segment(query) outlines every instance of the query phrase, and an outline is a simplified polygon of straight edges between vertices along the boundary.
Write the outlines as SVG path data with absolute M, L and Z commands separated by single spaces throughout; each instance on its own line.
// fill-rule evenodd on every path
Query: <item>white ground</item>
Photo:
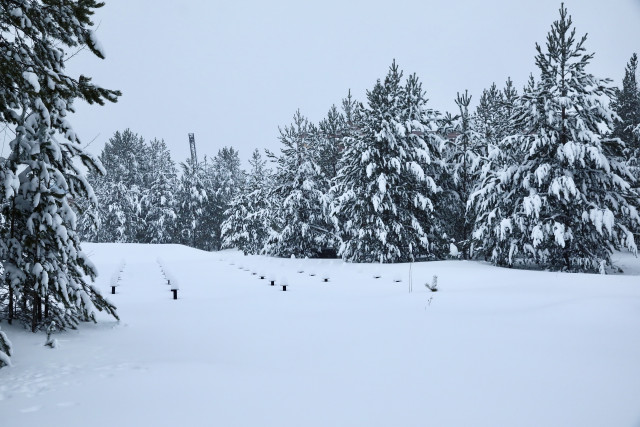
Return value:
M 366 265 L 344 265 L 338 261 L 294 261 L 241 256 L 235 252 L 207 253 L 179 246 L 111 245 L 85 245 L 102 274 L 97 284 L 108 294 L 109 279 L 123 257 L 127 263 L 117 295 L 109 296 L 119 307 L 120 325 L 109 319 L 58 335 L 59 349 L 44 348 L 44 336 L 1 324 L 14 344 L 13 367 L 0 369 L 0 426 L 297 426 L 400 426 L 640 426 L 640 260 L 627 256 L 620 258 L 626 274 L 606 276 L 509 270 L 475 262 L 437 262 L 412 265 L 413 292 L 409 294 L 409 264 L 383 266 L 380 280 L 371 278 L 378 270 Z M 286 275 L 291 285 L 286 293 L 238 267 L 240 263 L 258 273 Z M 173 301 L 156 262 L 158 255 L 180 283 L 179 300 Z M 437 273 L 441 292 L 429 293 L 422 285 Z M 307 273 L 329 273 L 329 284 Z

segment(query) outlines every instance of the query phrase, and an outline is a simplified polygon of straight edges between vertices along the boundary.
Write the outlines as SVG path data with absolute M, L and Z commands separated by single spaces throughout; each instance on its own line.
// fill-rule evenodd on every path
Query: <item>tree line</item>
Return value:
M 245 186 L 229 206 L 223 226 L 223 245 L 240 248 L 247 253 L 265 253 L 278 256 L 318 256 L 324 248 L 334 248 L 344 259 L 357 262 L 394 262 L 452 257 L 488 259 L 498 265 L 530 265 L 557 270 L 603 272 L 610 267 L 613 250 L 625 248 L 636 254 L 639 222 L 640 93 L 637 82 L 637 57 L 634 53 L 625 71 L 622 88 L 613 88 L 609 79 L 598 79 L 587 71 L 594 54 L 586 52 L 586 35 L 578 38 L 564 4 L 543 46 L 536 45 L 538 77 L 531 75 L 525 87 L 518 91 L 509 78 L 501 90 L 495 84 L 483 91 L 475 112 L 470 112 L 471 96 L 466 92 L 456 95 L 457 114 L 442 114 L 429 108 L 422 86 L 415 74 L 405 78 L 394 60 L 385 78 L 376 82 L 364 104 L 345 97 L 341 110 L 333 106 L 326 117 L 316 126 L 297 112 L 291 125 L 280 130 L 281 154 L 267 153 L 276 168 L 268 174 L 256 159 Z
M 354 262 L 396 262 L 453 257 L 488 259 L 499 265 L 536 265 L 542 268 L 573 271 L 603 271 L 612 266 L 610 257 L 615 249 L 627 248 L 635 253 L 640 224 L 638 191 L 640 139 L 640 93 L 637 83 L 637 57 L 634 53 L 625 71 L 622 88 L 613 88 L 610 80 L 596 78 L 587 71 L 593 55 L 586 50 L 586 36 L 578 37 L 565 7 L 561 6 L 559 19 L 553 23 L 544 46 L 536 45 L 538 77 L 531 76 L 520 91 L 509 78 L 501 88 L 494 84 L 483 92 L 474 111 L 467 91 L 456 94 L 456 114 L 438 112 L 429 106 L 422 84 L 415 74 L 405 76 L 394 60 L 386 76 L 367 91 L 365 103 L 355 100 L 350 93 L 316 125 L 297 110 L 290 125 L 280 128 L 280 153 L 254 151 L 248 171 L 241 170 L 238 151 L 225 147 L 213 158 L 194 165 L 186 160 L 178 173 L 162 140 L 147 144 L 129 130 L 114 135 L 100 157 L 108 174 L 91 179 L 100 203 L 96 212 L 103 225 L 98 231 L 85 228 L 85 237 L 99 241 L 176 242 L 207 250 L 235 247 L 247 253 L 279 256 L 314 257 L 333 254 Z

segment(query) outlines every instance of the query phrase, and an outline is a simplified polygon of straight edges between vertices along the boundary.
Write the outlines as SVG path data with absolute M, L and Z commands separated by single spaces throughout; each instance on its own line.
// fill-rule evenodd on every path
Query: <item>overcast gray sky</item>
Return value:
M 167 142 L 175 161 L 183 161 L 189 154 L 187 134 L 194 131 L 199 156 L 213 156 L 226 144 L 238 148 L 244 162 L 254 148 L 278 150 L 278 126 L 288 125 L 297 107 L 314 122 L 320 121 L 333 103 L 339 104 L 349 89 L 361 101 L 378 78 L 383 78 L 394 57 L 406 74 L 416 72 L 422 81 L 432 108 L 453 111 L 456 92 L 468 89 L 476 101 L 483 89 L 495 82 L 501 86 L 509 75 L 520 89 L 534 71 L 535 42 L 543 43 L 552 22 L 558 17 L 559 0 L 518 1 L 512 0 L 408 1 L 304 1 L 106 0 L 107 5 L 96 14 L 97 32 L 107 54 L 107 60 L 94 59 L 87 51 L 70 60 L 69 69 L 92 76 L 97 84 L 124 92 L 118 103 L 101 107 L 79 103 L 72 124 L 85 143 L 95 139 L 89 149 L 97 155 L 114 131 L 129 128 L 147 139 L 162 138 Z M 610 77 L 619 85 L 631 53 L 640 51 L 640 0 L 567 0 L 567 6 L 579 34 L 588 33 L 587 50 L 597 53 L 589 70 L 598 77 Z

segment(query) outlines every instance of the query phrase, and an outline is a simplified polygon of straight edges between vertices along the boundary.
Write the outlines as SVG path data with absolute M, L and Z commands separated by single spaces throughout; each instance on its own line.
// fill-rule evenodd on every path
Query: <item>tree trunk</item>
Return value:
M 40 297 L 36 294 L 34 293 L 32 305 L 32 319 L 31 330 L 35 333 L 37 329 L 38 321 L 38 315 L 40 303 Z
M 13 320 L 14 314 L 14 303 L 13 288 L 10 283 L 9 286 L 9 297 L 8 318 L 8 322 L 11 326 Z

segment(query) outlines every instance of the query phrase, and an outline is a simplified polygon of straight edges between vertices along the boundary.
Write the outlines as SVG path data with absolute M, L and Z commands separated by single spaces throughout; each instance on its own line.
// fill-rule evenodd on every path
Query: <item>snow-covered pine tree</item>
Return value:
M 346 122 L 344 117 L 335 105 L 332 105 L 326 117 L 318 124 L 318 165 L 321 169 L 322 174 L 326 177 L 327 183 L 331 182 L 336 176 L 342 149 L 342 140 L 346 134 Z
M 147 156 L 148 151 L 143 138 L 126 128 L 123 132 L 116 131 L 106 144 L 100 156 L 101 161 L 106 172 L 103 176 L 94 173 L 91 180 L 98 199 L 101 226 L 97 233 L 97 240 L 101 242 L 140 242 L 145 230 L 145 214 L 143 210 L 143 206 L 148 196 L 148 191 L 145 181 L 145 176 L 149 168 Z
M 486 157 L 487 147 L 487 142 L 494 139 L 497 126 L 499 104 L 500 100 L 497 89 L 494 84 L 489 92 L 485 91 L 479 109 L 482 115 L 482 119 L 476 121 L 469 111 L 469 106 L 472 98 L 466 90 L 464 94 L 458 93 L 455 102 L 459 109 L 459 114 L 454 122 L 453 133 L 455 137 L 450 143 L 446 152 L 446 163 L 453 181 L 453 187 L 456 197 L 451 201 L 457 208 L 448 219 L 451 223 L 455 224 L 455 229 L 450 231 L 450 237 L 455 239 L 455 245 L 465 259 L 470 257 L 471 233 L 474 217 L 468 214 L 466 207 L 469 196 L 477 185 L 481 168 Z M 480 127 L 481 131 L 476 131 L 477 122 L 482 122 Z
M 337 139 L 331 143 L 337 149 L 335 165 L 328 171 L 330 189 L 326 192 L 327 210 L 327 215 L 333 225 L 335 236 L 334 242 L 336 246 L 332 248 L 337 254 L 342 237 L 342 233 L 341 224 L 345 222 L 345 218 L 340 218 L 336 215 L 337 197 L 340 196 L 342 191 L 338 185 L 337 176 L 338 172 L 342 166 L 343 154 L 347 146 L 360 131 L 362 127 L 362 104 L 353 98 L 350 89 L 347 95 L 342 101 L 342 111 L 338 113 L 341 117 L 340 120 L 335 120 L 334 123 L 339 124 L 332 131 Z M 323 128 L 322 121 L 319 127 Z
M 427 108 L 421 85 L 414 74 L 407 79 L 405 86 L 401 85 L 402 74 L 394 60 L 384 81 L 378 81 L 372 90 L 367 92 L 368 104 L 362 111 L 362 125 L 355 135 L 345 139 L 345 149 L 336 181 L 335 192 L 338 196 L 333 214 L 337 218 L 344 237 L 340 252 L 344 259 L 357 262 L 395 262 L 411 260 L 430 251 L 430 234 L 434 233 L 431 197 L 438 191 L 438 186 L 430 169 L 440 158 L 439 146 L 442 140 L 433 132 L 435 113 Z
M 148 243 L 170 243 L 172 239 L 171 231 L 176 218 L 175 205 L 175 195 L 177 184 L 177 174 L 176 167 L 164 140 L 153 139 L 147 148 L 148 156 L 146 162 L 148 166 L 145 175 L 145 190 L 146 196 L 143 200 L 143 209 L 144 215 L 143 230 L 141 242 Z
M 211 240 L 211 230 L 207 230 L 203 225 L 208 214 L 207 209 L 207 204 L 210 196 L 207 191 L 208 184 L 205 170 L 207 161 L 194 164 L 189 158 L 185 163 L 181 163 L 182 170 L 182 174 L 179 180 L 178 187 L 176 194 L 176 219 L 173 234 L 173 241 L 196 248 L 205 249 Z
M 294 115 L 293 124 L 280 130 L 281 156 L 272 157 L 276 164 L 272 194 L 274 222 L 265 249 L 266 253 L 278 256 L 315 257 L 325 247 L 334 245 L 333 229 L 326 213 L 327 200 L 325 190 L 330 187 L 318 163 L 317 129 L 298 111 Z
M 636 181 L 634 184 L 636 190 L 640 189 L 640 86 L 637 79 L 638 75 L 638 55 L 634 53 L 626 67 L 621 89 L 616 89 L 611 105 L 612 109 L 619 115 L 619 120 L 616 120 L 613 128 L 612 137 L 618 138 L 626 144 L 625 154 L 625 159 L 633 174 Z
M 616 89 L 611 105 L 611 108 L 619 115 L 619 120 L 615 121 L 612 133 L 613 137 L 621 139 L 627 146 L 631 153 L 640 146 L 640 141 L 633 132 L 640 124 L 640 87 L 637 80 L 638 72 L 638 58 L 635 52 L 626 67 L 621 89 Z
M 271 227 L 269 213 L 272 208 L 269 196 L 271 179 L 266 168 L 266 161 L 262 159 L 260 152 L 256 149 L 249 160 L 250 168 L 245 184 L 240 192 L 235 196 L 225 214 L 225 219 L 221 226 L 222 232 L 222 248 L 237 248 L 247 254 L 259 254 L 263 249 Z
M 600 271 L 604 265 L 610 265 L 612 249 L 623 246 L 636 253 L 636 245 L 631 232 L 623 223 L 640 224 L 637 208 L 638 195 L 633 192 L 629 183 L 629 170 L 619 159 L 621 148 L 617 141 L 605 137 L 605 131 L 613 125 L 614 113 L 602 102 L 602 98 L 613 95 L 608 80 L 595 78 L 585 70 L 593 55 L 585 53 L 586 35 L 577 40 L 570 16 L 563 4 L 560 9 L 560 19 L 554 22 L 547 37 L 546 52 L 537 44 L 536 64 L 541 72 L 539 84 L 531 84 L 523 95 L 518 120 L 525 131 L 511 140 L 523 147 L 523 161 L 506 161 L 504 167 L 485 175 L 482 188 L 472 195 L 472 200 L 479 212 L 474 234 L 490 252 L 495 263 L 512 265 L 517 261 L 536 262 L 554 269 Z
M 10 157 L 1 163 L 0 180 L 3 213 L 1 258 L 4 266 L 4 286 L 8 287 L 8 320 L 16 318 L 29 323 L 33 332 L 44 322 L 54 320 L 62 327 L 73 326 L 80 321 L 95 320 L 95 309 L 104 310 L 117 318 L 115 307 L 103 298 L 90 281 L 96 277 L 96 270 L 80 247 L 80 240 L 76 232 L 76 215 L 71 205 L 74 200 L 94 197 L 93 191 L 75 160 L 80 160 L 89 171 L 103 171 L 100 161 L 84 151 L 68 119 L 68 113 L 73 112 L 73 102 L 77 97 L 93 103 L 115 102 L 120 93 L 98 87 L 86 76 L 73 77 L 66 74 L 65 67 L 69 48 L 86 47 L 99 58 L 104 58 L 104 53 L 92 29 L 91 15 L 104 4 L 91 0 L 79 1 L 60 0 L 53 7 L 47 3 L 26 0 L 18 2 L 1 2 L 0 8 L 0 121 L 15 132 L 15 139 L 10 142 Z
M 492 144 L 496 145 L 500 138 L 499 132 L 502 116 L 502 110 L 504 103 L 504 97 L 503 92 L 498 89 L 494 82 L 489 89 L 485 89 L 482 94 L 475 112 L 471 120 L 475 130 L 487 144 Z M 459 94 L 456 103 L 461 110 L 461 103 L 462 99 Z M 468 109 L 468 104 L 464 108 Z
M 238 151 L 231 147 L 223 147 L 205 170 L 208 182 L 207 187 L 207 191 L 209 195 L 206 209 L 207 215 L 204 219 L 203 226 L 211 231 L 211 237 L 205 249 L 210 250 L 218 250 L 222 247 L 221 227 L 224 220 L 226 219 L 225 212 L 231 205 L 232 201 L 242 188 L 246 179 L 245 173 L 241 168 L 241 163 Z
M 509 136 L 518 133 L 518 131 L 515 127 L 513 118 L 519 102 L 519 95 L 510 77 L 509 76 L 502 91 L 502 104 L 499 110 L 499 115 L 496 132 L 495 133 L 497 142 L 499 143 Z

